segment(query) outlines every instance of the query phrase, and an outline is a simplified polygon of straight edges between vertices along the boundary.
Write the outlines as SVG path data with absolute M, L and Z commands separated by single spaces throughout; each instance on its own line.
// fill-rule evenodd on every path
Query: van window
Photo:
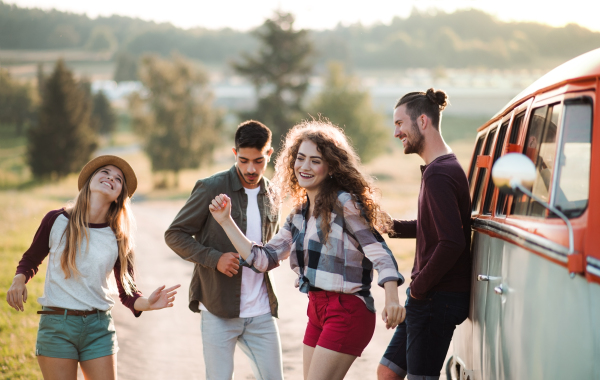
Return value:
M 509 121 L 506 121 L 500 128 L 494 152 L 492 166 L 501 155 L 503 151 L 505 139 L 509 124 Z M 489 215 L 490 215 L 492 211 L 492 207 L 491 207 L 494 190 L 494 185 L 493 181 L 489 178 L 485 199 L 483 213 Z
M 516 144 L 518 141 L 519 134 L 521 130 L 523 122 L 524 122 L 525 112 L 521 112 L 520 114 L 516 116 L 513 122 L 513 127 L 510 134 L 509 143 L 514 144 Z
M 472 203 L 472 213 L 476 213 L 479 209 L 481 204 L 481 199 L 482 191 L 484 187 L 483 183 L 486 178 L 487 172 L 487 168 L 478 168 L 477 181 L 475 187 Z M 483 152 L 483 155 L 490 155 L 491 147 L 497 130 L 493 128 L 488 134 Z
M 522 112 L 514 118 L 513 125 L 510 134 L 508 143 L 512 144 L 516 144 L 524 121 L 525 113 L 526 112 Z M 496 204 L 496 215 L 506 215 L 507 209 L 507 201 L 508 197 L 506 194 L 498 192 L 498 198 Z
M 482 134 L 477 140 L 472 160 L 468 178 L 469 180 L 470 189 L 472 189 L 474 181 L 474 177 L 472 176 L 476 173 L 475 172 L 477 157 L 481 154 L 481 150 L 485 136 L 485 134 Z
M 553 196 L 554 200 L 553 205 L 569 217 L 575 217 L 581 215 L 586 208 L 588 203 L 590 170 L 592 123 L 592 109 L 591 98 L 581 98 L 565 102 L 562 136 L 556 176 L 557 176 L 557 188 Z
M 524 145 L 524 154 L 532 160 L 536 168 L 536 176 L 531 192 L 547 203 L 549 199 L 553 170 L 555 165 L 557 128 L 562 107 L 561 103 L 538 108 L 533 111 L 526 139 Z M 546 215 L 546 209 L 539 203 L 522 194 L 518 194 L 514 197 L 513 204 L 513 213 L 519 215 L 540 216 L 542 217 Z

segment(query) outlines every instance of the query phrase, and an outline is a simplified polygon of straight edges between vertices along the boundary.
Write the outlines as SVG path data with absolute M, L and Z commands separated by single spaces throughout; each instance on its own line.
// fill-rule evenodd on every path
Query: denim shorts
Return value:
M 97 313 L 86 316 L 42 314 L 40 319 L 36 345 L 36 356 L 43 356 L 57 358 L 73 359 L 81 362 L 115 354 L 118 350 L 118 345 L 114 323 L 110 311 L 100 311 Z M 44 306 L 43 310 L 52 310 Z
M 404 322 L 398 326 L 392 339 L 380 363 L 389 368 L 401 377 L 408 375 L 408 379 L 414 378 L 431 377 L 435 378 L 439 376 L 456 326 L 460 324 L 468 317 L 470 297 L 470 292 L 455 292 L 435 291 L 428 293 L 425 299 L 418 300 L 410 296 L 410 288 L 407 288 L 406 317 Z

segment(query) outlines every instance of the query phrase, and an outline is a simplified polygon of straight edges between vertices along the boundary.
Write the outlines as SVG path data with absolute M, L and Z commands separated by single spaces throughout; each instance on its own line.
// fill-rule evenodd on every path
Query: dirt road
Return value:
M 145 294 L 149 294 L 157 287 L 164 284 L 168 286 L 180 283 L 181 287 L 174 307 L 170 309 L 144 313 L 137 319 L 117 301 L 113 314 L 116 322 L 120 351 L 118 355 L 118 373 L 121 380 L 155 380 L 204 379 L 204 361 L 202 355 L 202 343 L 200 331 L 200 315 L 191 312 L 188 308 L 188 288 L 193 266 L 180 258 L 165 245 L 163 237 L 164 232 L 182 205 L 184 201 L 172 202 L 141 202 L 133 205 L 138 226 L 136 235 L 137 253 L 137 285 Z M 272 272 L 280 306 L 280 317 L 278 321 L 282 344 L 284 373 L 287 380 L 302 380 L 302 340 L 307 320 L 306 313 L 307 297 L 292 286 L 296 275 L 290 270 L 288 262 L 284 262 L 281 267 Z M 361 357 L 355 361 L 345 379 L 361 380 L 374 379 L 377 365 L 393 333 L 386 329 L 379 315 L 374 337 Z M 235 379 L 254 379 L 248 360 L 240 350 L 236 350 L 235 363 Z M 382 310 L 384 297 L 383 290 L 375 286 L 373 290 L 377 311 Z M 404 285 L 400 291 L 401 302 L 404 302 Z M 408 268 L 400 271 L 408 278 Z

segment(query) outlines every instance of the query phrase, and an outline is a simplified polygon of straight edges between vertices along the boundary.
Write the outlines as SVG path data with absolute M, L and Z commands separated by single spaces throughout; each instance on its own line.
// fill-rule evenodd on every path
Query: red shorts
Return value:
M 310 291 L 307 314 L 309 318 L 303 343 L 308 346 L 313 347 L 320 346 L 338 352 L 360 357 L 363 351 L 371 339 L 374 333 L 376 318 L 376 314 L 368 310 L 364 302 L 357 296 L 350 294 L 345 294 L 326 291 Z

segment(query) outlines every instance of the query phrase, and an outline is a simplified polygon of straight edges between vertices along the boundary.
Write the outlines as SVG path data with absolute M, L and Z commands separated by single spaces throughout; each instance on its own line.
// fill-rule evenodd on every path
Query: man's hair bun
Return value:
M 433 103 L 438 105 L 440 110 L 440 111 L 444 110 L 448 103 L 447 98 L 448 100 L 448 98 L 445 92 L 441 90 L 437 90 L 437 91 L 432 88 L 430 88 L 426 91 L 426 95 L 429 100 Z

